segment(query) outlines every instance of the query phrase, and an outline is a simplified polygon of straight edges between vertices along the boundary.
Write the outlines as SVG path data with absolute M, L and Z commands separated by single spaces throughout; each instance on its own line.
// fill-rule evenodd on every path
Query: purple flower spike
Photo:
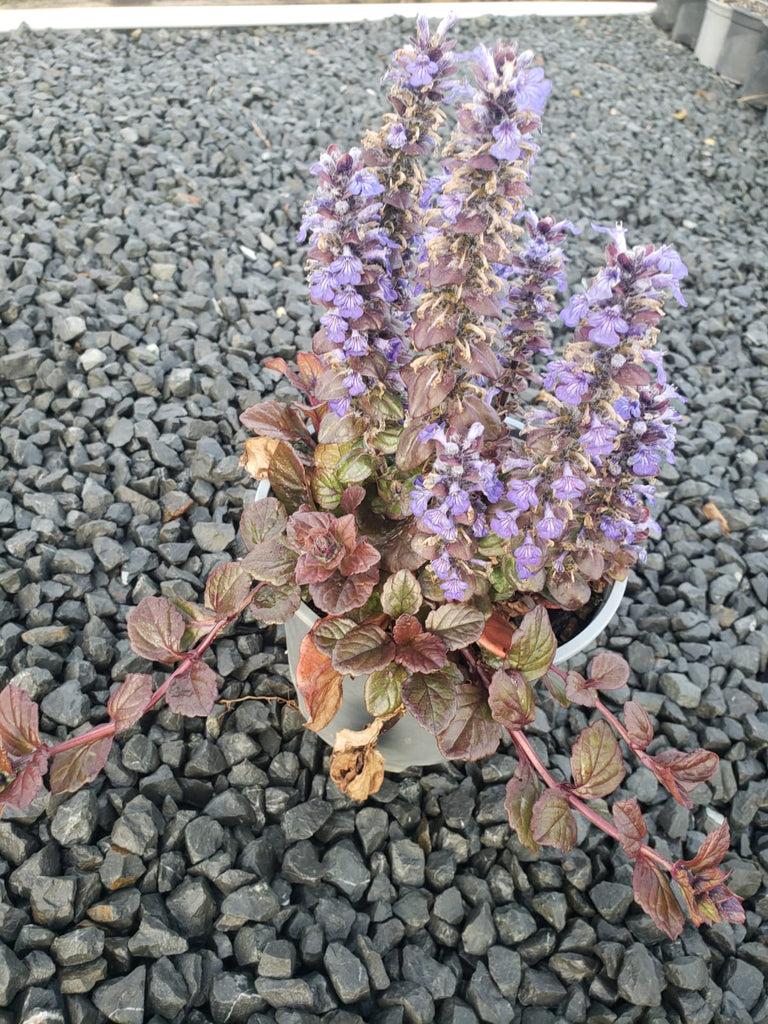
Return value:
M 368 170 L 361 170 L 355 172 L 350 179 L 348 187 L 349 193 L 353 195 L 361 195 L 365 197 L 373 197 L 382 193 L 384 189 L 373 172 Z
M 507 539 L 518 534 L 517 518 L 520 514 L 520 510 L 502 510 L 495 511 L 490 523 L 490 527 L 499 537 Z
M 536 527 L 536 532 L 539 537 L 544 540 L 554 540 L 561 536 L 564 529 L 564 523 L 553 512 L 550 505 L 547 502 L 544 507 L 544 516 L 539 522 Z
M 343 380 L 343 385 L 348 391 L 350 397 L 355 397 L 365 392 L 366 388 L 365 382 L 360 374 L 353 371 L 346 376 Z
M 428 510 L 421 519 L 421 524 L 431 532 L 441 537 L 448 543 L 457 540 L 458 532 L 456 525 L 447 513 L 444 508 L 434 508 Z
M 493 136 L 497 141 L 491 146 L 490 153 L 498 159 L 509 160 L 516 160 L 521 154 L 520 144 L 521 136 L 514 121 L 506 119 L 492 129 Z
M 568 326 L 572 328 L 576 326 L 589 312 L 589 300 L 587 295 L 583 293 L 579 293 L 572 296 L 567 306 L 560 314 L 560 319 Z
M 310 297 L 317 302 L 331 302 L 338 286 L 336 279 L 330 268 L 324 267 L 313 272 L 311 279 Z
M 527 533 L 522 544 L 513 551 L 516 561 L 518 574 L 521 580 L 531 577 L 540 566 L 543 555 L 543 551 L 535 543 L 530 533 Z
M 587 484 L 578 476 L 574 472 L 569 462 L 565 462 L 562 468 L 561 475 L 553 481 L 550 488 L 553 495 L 558 501 L 572 501 L 578 499 L 584 492 L 587 488 Z
M 319 320 L 325 329 L 328 339 L 335 344 L 342 344 L 347 334 L 349 328 L 346 320 L 336 308 L 328 310 Z
M 335 294 L 333 300 L 334 304 L 338 309 L 339 313 L 347 320 L 355 320 L 362 316 L 364 309 L 364 304 L 362 296 L 349 284 Z
M 447 552 L 443 552 L 438 558 L 433 560 L 429 565 L 439 580 L 446 580 L 453 570 L 452 561 Z
M 507 482 L 507 499 L 517 507 L 519 511 L 526 511 L 538 505 L 539 500 L 536 489 L 541 477 L 535 477 L 531 480 L 521 479 L 512 479 Z
M 387 142 L 392 148 L 399 149 L 406 145 L 408 139 L 406 131 L 402 124 L 396 122 L 390 129 L 387 136 Z
M 349 252 L 345 252 L 339 257 L 331 263 L 329 269 L 335 277 L 339 285 L 356 285 L 360 283 L 363 264 L 359 259 Z
M 438 72 L 439 68 L 437 64 L 430 59 L 428 55 L 422 53 L 406 65 L 406 70 L 409 75 L 409 84 L 413 87 L 430 86 L 433 82 L 433 76 Z
M 585 452 L 592 457 L 598 459 L 602 456 L 610 455 L 613 450 L 615 438 L 618 428 L 616 424 L 603 422 L 593 414 L 590 423 L 590 428 L 580 436 L 579 440 Z
M 461 601 L 465 593 L 468 588 L 468 584 L 462 580 L 455 571 L 445 580 L 441 584 L 441 588 L 445 596 L 448 600 Z
M 619 344 L 621 335 L 626 334 L 629 329 L 628 323 L 623 319 L 620 309 L 616 306 L 609 306 L 590 314 L 587 318 L 587 322 L 592 328 L 588 333 L 590 340 L 606 347 L 614 347 Z

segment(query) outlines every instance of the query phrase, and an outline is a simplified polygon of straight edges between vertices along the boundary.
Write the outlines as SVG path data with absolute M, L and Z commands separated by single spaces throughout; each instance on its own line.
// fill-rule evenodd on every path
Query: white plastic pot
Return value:
M 438 747 L 435 737 L 424 729 L 411 716 L 407 715 L 378 740 L 377 749 L 383 754 L 387 771 L 402 772 L 411 767 L 435 764 L 445 760 Z M 626 581 L 621 581 L 608 588 L 602 603 L 590 622 L 573 638 L 558 648 L 554 660 L 555 665 L 563 664 L 592 645 L 616 614 L 626 588 Z M 343 682 L 343 699 L 341 708 L 330 724 L 318 733 L 331 746 L 339 729 L 361 730 L 370 723 L 371 717 L 365 706 L 363 695 L 365 676 L 347 678 Z M 287 652 L 291 675 L 295 679 L 301 641 L 320 617 L 306 605 L 302 604 L 296 614 L 285 625 Z M 257 501 L 269 495 L 268 481 L 260 481 L 256 493 Z M 297 693 L 298 702 L 304 715 L 308 717 L 306 705 L 301 695 Z
M 714 69 L 720 57 L 731 24 L 732 8 L 718 0 L 707 0 L 706 11 L 701 26 L 695 48 L 695 55 L 699 61 L 707 67 Z

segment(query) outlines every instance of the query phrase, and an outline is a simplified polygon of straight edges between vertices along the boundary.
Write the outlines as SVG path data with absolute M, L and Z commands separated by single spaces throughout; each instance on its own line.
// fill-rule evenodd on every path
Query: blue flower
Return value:
M 361 170 L 354 172 L 349 181 L 348 188 L 349 193 L 353 195 L 361 195 L 364 197 L 372 197 L 380 194 L 384 192 L 384 188 L 381 184 L 373 171 L 367 170 Z
M 561 536 L 564 529 L 564 522 L 555 515 L 548 503 L 545 503 L 544 510 L 544 517 L 536 524 L 536 532 L 539 537 L 544 540 L 553 540 Z
M 414 59 L 406 65 L 406 71 L 409 75 L 408 83 L 413 87 L 429 86 L 433 84 L 434 76 L 439 70 L 438 64 L 431 60 L 427 54 L 423 53 L 417 55 Z
M 342 289 L 334 294 L 333 301 L 339 312 L 346 320 L 355 320 L 361 317 L 364 311 L 364 301 L 361 295 L 351 285 L 347 285 Z
M 550 488 L 551 492 L 556 499 L 563 502 L 578 499 L 587 488 L 587 484 L 578 476 L 574 472 L 569 462 L 565 462 L 562 467 L 561 475 L 551 482 Z
M 600 456 L 610 455 L 613 450 L 618 427 L 615 423 L 602 421 L 592 413 L 589 429 L 580 436 L 579 440 L 585 453 L 598 460 Z
M 468 588 L 468 584 L 462 580 L 454 570 L 450 576 L 441 583 L 441 589 L 448 600 L 462 601 L 465 593 Z
M 535 543 L 529 531 L 525 536 L 523 543 L 513 551 L 516 561 L 518 575 L 521 580 L 527 579 L 533 576 L 540 565 L 543 557 L 543 551 Z
M 407 134 L 403 125 L 399 123 L 396 123 L 391 126 L 387 136 L 387 143 L 393 148 L 400 149 L 408 142 Z
M 355 285 L 359 284 L 362 278 L 363 265 L 361 260 L 348 251 L 346 251 L 331 263 L 329 268 L 340 286 L 347 285 Z
M 520 510 L 516 509 L 511 510 L 501 509 L 495 511 L 489 526 L 497 536 L 506 539 L 518 534 L 517 519 L 520 514 Z
M 328 302 L 332 301 L 336 290 L 338 286 L 336 279 L 330 268 L 326 267 L 322 267 L 312 273 L 311 280 L 310 294 L 311 298 L 318 302 Z
M 538 505 L 539 501 L 536 488 L 541 478 L 538 476 L 531 479 L 511 479 L 507 481 L 507 498 L 511 502 L 521 511 L 526 511 Z

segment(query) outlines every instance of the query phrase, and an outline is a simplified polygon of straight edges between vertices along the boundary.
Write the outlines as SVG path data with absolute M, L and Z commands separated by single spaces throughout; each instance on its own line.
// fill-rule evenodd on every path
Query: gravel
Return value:
M 573 281 L 599 264 L 603 241 L 587 225 L 624 220 L 632 242 L 672 242 L 688 264 L 687 310 L 673 310 L 663 325 L 671 377 L 687 397 L 676 464 L 664 470 L 657 509 L 663 532 L 631 579 L 621 611 L 602 643 L 628 657 L 632 689 L 657 724 L 658 744 L 706 745 L 722 755 L 721 770 L 685 813 L 646 773 L 627 781 L 620 795 L 639 798 L 663 852 L 689 858 L 722 813 L 733 827 L 730 884 L 745 897 L 746 925 L 686 931 L 668 942 L 630 900 L 631 864 L 591 829 L 578 850 L 532 859 L 505 825 L 502 794 L 516 763 L 504 750 L 484 762 L 392 775 L 365 807 L 350 803 L 327 779 L 327 751 L 280 699 L 221 705 L 205 722 L 160 711 L 118 737 L 104 772 L 87 790 L 5 813 L 0 830 L 0 1023 L 67 1020 L 74 1024 L 219 1024 L 479 1024 L 766 1022 L 768 659 L 768 341 L 765 132 L 759 112 L 735 101 L 735 90 L 643 18 L 475 19 L 458 29 L 460 49 L 514 35 L 544 55 L 553 86 L 534 182 L 538 212 L 569 216 L 587 230 L 570 244 Z M 42 703 L 41 730 L 54 739 L 103 719 L 111 686 L 145 666 L 126 643 L 125 614 L 145 595 L 199 599 L 207 572 L 236 554 L 235 525 L 254 488 L 238 467 L 241 409 L 287 387 L 262 363 L 309 347 L 314 322 L 296 235 L 311 162 L 327 144 L 353 145 L 385 108 L 377 84 L 385 57 L 412 28 L 395 17 L 378 25 L 207 31 L 15 33 L 0 39 L 7 97 L 0 120 L 0 685 L 12 681 Z M 292 696 L 281 630 L 236 632 L 215 652 L 224 698 Z M 542 698 L 535 742 L 551 755 L 580 731 L 585 717 Z M 709 502 L 723 515 L 730 532 L 706 513 Z

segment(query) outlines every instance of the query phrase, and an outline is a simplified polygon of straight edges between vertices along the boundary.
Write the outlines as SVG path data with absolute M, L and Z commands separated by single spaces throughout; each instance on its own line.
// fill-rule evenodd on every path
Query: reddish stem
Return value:
M 254 590 L 252 590 L 235 612 L 217 622 L 193 650 L 189 652 L 176 668 L 153 694 L 141 712 L 141 717 L 154 707 L 165 695 L 174 679 L 188 669 L 194 662 L 199 660 L 222 630 L 241 615 L 253 599 Z M 52 746 L 43 745 L 47 755 L 53 756 L 91 743 L 115 734 L 116 726 L 114 722 L 107 722 L 94 727 L 86 732 L 70 738 Z M 26 760 L 32 756 L 27 755 Z

